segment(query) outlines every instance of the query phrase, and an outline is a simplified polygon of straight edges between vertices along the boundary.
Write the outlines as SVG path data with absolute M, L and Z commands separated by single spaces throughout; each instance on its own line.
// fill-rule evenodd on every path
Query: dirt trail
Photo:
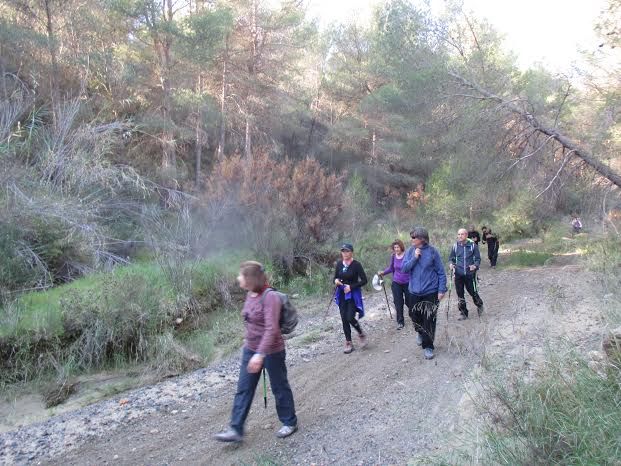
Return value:
M 180 397 L 167 404 L 165 409 L 155 408 L 120 417 L 108 427 L 68 438 L 64 444 L 44 451 L 24 449 L 22 442 L 37 442 L 42 429 L 26 428 L 15 437 L 4 436 L 5 447 L 16 437 L 20 440 L 4 457 L 9 463 L 25 461 L 40 464 L 267 464 L 404 464 L 417 456 L 447 448 L 446 439 L 473 415 L 465 385 L 485 354 L 486 360 L 498 360 L 506 364 L 536 364 L 543 356 L 545 342 L 550 338 L 567 337 L 587 349 L 598 349 L 602 329 L 598 309 L 600 305 L 595 279 L 575 265 L 553 266 L 516 270 L 482 270 L 480 291 L 487 308 L 480 320 L 474 311 L 468 321 L 457 322 L 457 298 L 453 291 L 448 326 L 446 320 L 446 301 L 441 305 L 436 338 L 436 359 L 424 361 L 421 349 L 416 346 L 412 326 L 398 332 L 387 316 L 383 292 L 366 297 L 367 315 L 363 321 L 372 341 L 367 348 L 345 356 L 342 352 L 342 331 L 334 310 L 328 321 L 322 321 L 319 313 L 304 324 L 305 333 L 289 341 L 290 379 L 294 392 L 300 425 L 300 431 L 284 441 L 273 436 L 279 425 L 271 392 L 268 397 L 268 409 L 263 409 L 262 391 L 260 386 L 248 420 L 246 440 L 240 446 L 223 445 L 212 440 L 211 435 L 226 425 L 236 384 L 236 360 L 213 370 L 208 369 L 148 390 L 169 395 L 191 379 L 205 390 L 197 397 Z M 122 412 L 128 409 L 115 399 L 104 409 Z

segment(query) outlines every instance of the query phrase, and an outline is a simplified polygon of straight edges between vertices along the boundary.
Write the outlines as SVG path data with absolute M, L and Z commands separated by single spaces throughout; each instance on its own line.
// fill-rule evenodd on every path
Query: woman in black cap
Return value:
M 358 332 L 361 348 L 367 345 L 366 337 L 359 323 L 356 319 L 356 313 L 358 313 L 360 318 L 364 316 L 364 310 L 361 287 L 367 283 L 367 277 L 361 264 L 357 261 L 353 259 L 353 246 L 348 243 L 344 243 L 341 247 L 341 260 L 337 262 L 334 275 L 335 293 L 335 301 L 339 308 L 342 321 L 343 329 L 346 339 L 344 353 L 348 354 L 353 351 L 351 332 L 351 326 Z

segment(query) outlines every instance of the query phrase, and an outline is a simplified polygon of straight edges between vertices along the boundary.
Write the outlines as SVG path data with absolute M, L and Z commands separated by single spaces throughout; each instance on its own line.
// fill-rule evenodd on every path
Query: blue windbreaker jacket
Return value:
M 445 293 L 447 290 L 446 275 L 440 254 L 434 247 L 427 244 L 421 247 L 421 258 L 415 256 L 415 248 L 411 247 L 406 253 L 401 268 L 402 272 L 409 273 L 409 283 L 408 288 L 410 293 L 420 296 L 436 293 Z

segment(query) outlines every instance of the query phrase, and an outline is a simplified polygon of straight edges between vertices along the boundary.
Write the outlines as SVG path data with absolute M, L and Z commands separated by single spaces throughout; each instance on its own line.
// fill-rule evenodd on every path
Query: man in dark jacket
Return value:
M 472 224 L 467 232 L 467 237 L 473 241 L 478 245 L 481 240 L 481 237 L 479 232 L 477 231 L 475 226 L 473 225 Z
M 465 297 L 464 288 L 468 291 L 477 307 L 479 317 L 483 311 L 483 302 L 478 293 L 478 288 L 476 280 L 476 272 L 480 266 L 480 253 L 477 244 L 472 240 L 468 238 L 468 231 L 462 228 L 458 232 L 458 237 L 457 241 L 451 250 L 449 258 L 450 268 L 455 271 L 455 285 L 459 300 L 458 306 L 461 315 L 457 320 L 463 320 L 468 318 L 468 312 Z
M 412 246 L 405 254 L 401 267 L 401 271 L 409 274 L 409 281 L 408 290 L 410 294 L 410 315 L 417 333 L 417 344 L 422 345 L 425 359 L 432 359 L 434 347 L 433 343 L 435 334 L 437 310 L 441 299 L 447 291 L 446 280 L 446 275 L 440 254 L 433 246 L 429 245 L 429 236 L 427 230 L 417 226 L 410 232 Z
M 490 264 L 491 268 L 495 268 L 497 261 L 499 249 L 499 242 L 498 235 L 492 232 L 492 228 L 482 227 L 482 243 L 487 244 L 488 250 L 488 259 L 490 260 Z

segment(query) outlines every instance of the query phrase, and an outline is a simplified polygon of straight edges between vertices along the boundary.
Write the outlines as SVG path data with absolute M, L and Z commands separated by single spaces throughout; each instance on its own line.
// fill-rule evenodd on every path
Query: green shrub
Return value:
M 174 300 L 169 291 L 162 287 L 155 287 L 142 275 L 134 274 L 122 277 L 106 276 L 99 287 L 88 293 L 71 293 L 61 300 L 62 313 L 65 337 L 74 340 L 69 350 L 80 368 L 89 369 L 102 366 L 116 355 L 135 361 L 144 361 L 148 355 L 150 338 L 161 333 L 167 328 L 172 327 L 175 313 Z
M 494 230 L 501 233 L 504 240 L 509 241 L 515 238 L 522 238 L 534 236 L 540 226 L 534 218 L 536 211 L 536 201 L 531 198 L 529 194 L 525 192 L 510 203 L 496 212 L 495 221 L 496 228 Z
M 478 459 L 484 464 L 495 463 L 517 465 L 580 464 L 616 464 L 621 454 L 621 380 L 618 368 L 611 367 L 604 373 L 590 368 L 586 361 L 574 352 L 558 357 L 556 351 L 548 354 L 549 362 L 534 383 L 527 383 L 517 378 L 512 386 L 507 387 L 505 379 L 497 381 L 487 392 L 493 397 L 487 401 L 490 408 L 488 412 L 497 422 L 489 424 L 484 443 L 483 458 Z
M 233 305 L 238 306 L 243 294 L 233 282 L 239 263 L 237 256 L 223 255 L 213 260 L 182 263 L 182 276 L 188 279 L 188 285 L 183 294 L 176 291 L 162 267 L 153 263 L 119 267 L 108 273 L 91 274 L 69 284 L 53 288 L 44 292 L 28 293 L 0 308 L 0 383 L 4 384 L 24 380 L 31 380 L 48 372 L 63 371 L 73 374 L 102 367 L 149 362 L 168 371 L 187 363 L 189 367 L 198 363 L 191 354 L 197 353 L 201 362 L 211 357 L 208 340 L 201 342 L 198 336 L 188 339 L 189 348 L 184 349 L 184 335 L 198 335 L 196 329 L 208 332 L 214 347 L 222 344 L 227 347 L 240 344 L 239 314 L 220 311 L 223 307 Z M 177 363 L 163 364 L 168 351 Z M 166 334 L 172 334 L 173 340 L 167 339 Z
M 0 262 L 0 297 L 4 296 L 8 297 L 8 293 L 16 290 L 34 288 L 37 284 L 39 275 L 46 270 L 35 261 L 33 256 L 29 256 L 25 248 L 20 247 L 21 239 L 20 232 L 15 226 L 4 222 L 0 222 L 0 256 L 2 259 Z
M 600 241 L 592 241 L 586 244 L 587 262 L 590 269 L 600 274 L 603 279 L 603 283 L 606 288 L 616 293 L 621 289 L 621 241 L 618 236 L 611 235 Z

